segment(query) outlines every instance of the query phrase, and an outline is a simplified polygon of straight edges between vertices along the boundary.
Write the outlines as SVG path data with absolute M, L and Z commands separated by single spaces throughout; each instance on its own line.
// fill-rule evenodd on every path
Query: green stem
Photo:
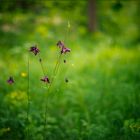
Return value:
M 57 62 L 54 68 L 54 70 L 52 76 L 51 82 L 49 88 L 50 90 L 50 86 L 51 87 L 56 75 L 57 75 L 57 73 L 60 63 L 62 55 L 61 53 L 58 58 Z
M 46 120 L 47 116 L 47 108 L 46 110 L 48 101 L 46 101 L 45 102 L 45 107 L 44 120 L 44 135 L 43 133 L 44 137 L 44 140 L 46 139 L 46 135 L 45 130 L 46 132 L 46 128 L 47 118 Z M 40 58 L 38 54 L 39 60 L 41 67 L 44 77 L 46 76 L 43 64 L 42 65 L 42 61 L 41 56 Z M 48 92 L 48 87 L 46 83 L 47 90 Z M 48 98 L 46 99 L 48 100 Z
M 50 94 L 50 90 L 54 81 L 58 71 L 60 64 L 62 55 L 60 52 L 60 54 L 57 61 L 53 71 L 51 81 L 47 89 L 48 93 L 46 94 L 48 94 L 47 99 L 45 103 L 45 111 L 44 118 L 45 116 L 44 125 L 44 140 L 46 140 L 46 133 L 45 133 L 47 121 L 47 113 L 48 109 L 47 111 L 48 107 L 49 99 L 51 97 Z M 45 76 L 45 72 L 44 69 L 41 58 L 38 59 L 41 60 L 40 62 L 41 66 L 44 76 Z M 64 40 L 66 40 L 69 32 L 69 29 L 68 29 Z
M 49 85 L 48 87 L 46 83 L 48 93 L 46 94 L 48 94 L 47 99 L 45 102 L 45 108 L 44 121 L 44 140 L 46 139 L 46 135 L 45 130 L 46 132 L 47 117 L 48 105 L 50 97 L 50 90 L 53 82 L 56 74 L 57 74 L 57 71 L 60 63 L 61 57 L 61 53 L 59 57 L 58 56 L 58 61 L 56 63 L 55 68 L 54 66 L 53 76 L 50 84 Z M 43 73 L 45 77 L 45 73 L 44 68 L 42 62 L 43 61 L 40 61 L 41 68 L 43 72 Z M 39 60 L 41 60 L 41 59 L 39 56 Z
M 42 71 L 44 75 L 45 76 L 46 76 L 45 73 L 44 67 L 43 66 L 41 56 L 40 58 L 38 54 L 40 64 L 41 66 Z
M 65 37 L 64 38 L 64 42 L 67 43 L 68 35 L 69 37 L 70 27 L 68 27 L 66 33 Z

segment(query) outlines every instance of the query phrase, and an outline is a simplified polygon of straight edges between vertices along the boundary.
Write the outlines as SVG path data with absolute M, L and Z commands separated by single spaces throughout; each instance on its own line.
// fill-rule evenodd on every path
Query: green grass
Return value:
M 57 76 L 51 92 L 53 95 L 48 107 L 49 109 L 47 113 L 47 132 L 48 140 L 133 140 L 140 140 L 140 93 L 140 71 L 140 46 L 132 46 L 131 48 L 127 48 L 118 44 L 113 44 L 108 43 L 108 39 L 104 36 L 95 43 L 91 37 L 84 38 L 75 36 L 78 34 L 72 30 L 68 39 L 67 42 L 68 47 L 72 49 L 71 53 L 64 57 L 67 61 L 66 65 L 62 62 Z M 0 109 L 0 140 L 13 140 L 26 139 L 26 131 L 28 125 L 26 119 L 27 97 L 27 76 L 23 77 L 21 73 L 27 73 L 27 50 L 32 44 L 37 43 L 40 49 L 44 67 L 50 77 L 58 55 L 58 50 L 55 43 L 64 36 L 62 29 L 63 23 L 59 25 L 52 24 L 52 20 L 48 21 L 44 16 L 39 17 L 34 15 L 34 19 L 30 14 L 24 18 L 24 15 L 14 15 L 15 20 L 17 17 L 17 22 L 11 24 L 12 20 L 5 22 L 10 24 L 7 26 L 14 26 L 15 30 L 11 32 L 9 27 L 8 32 L 2 30 L 0 35 L 3 39 L 0 46 L 5 48 L 1 50 L 0 63 L 0 69 L 1 73 L 0 82 L 0 100 L 1 104 Z M 43 140 L 43 128 L 44 103 L 47 97 L 46 86 L 40 82 L 40 79 L 43 75 L 38 59 L 38 58 L 30 54 L 30 98 L 31 102 L 30 111 L 30 122 L 29 126 L 30 130 L 30 140 Z M 9 75 L 13 75 L 15 79 L 15 85 L 9 86 L 6 82 Z M 69 79 L 69 83 L 65 83 L 65 78 Z

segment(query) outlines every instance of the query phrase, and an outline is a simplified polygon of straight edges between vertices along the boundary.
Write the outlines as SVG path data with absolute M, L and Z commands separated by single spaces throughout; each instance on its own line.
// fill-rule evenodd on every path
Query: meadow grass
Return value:
M 75 38 L 75 34 L 73 30 L 67 42 L 67 46 L 72 50 L 70 54 L 62 59 L 62 62 L 51 91 L 53 95 L 48 106 L 47 119 L 47 132 L 48 140 L 128 140 L 140 140 L 140 93 L 139 95 L 140 88 L 140 71 L 140 46 L 134 46 L 127 48 L 118 44 L 110 44 L 106 38 L 94 43 L 93 39 L 84 39 L 81 37 Z M 42 62 L 45 70 L 46 70 L 50 76 L 59 54 L 56 45 L 57 41 L 62 39 L 64 37 L 61 33 L 62 27 L 57 25 L 58 31 L 55 31 L 56 27 L 52 29 L 50 21 L 48 27 L 44 22 L 48 22 L 45 18 L 41 21 L 42 17 L 38 18 L 38 22 L 32 26 L 34 26 L 34 33 L 31 24 L 35 18 L 31 19 L 31 15 L 26 15 L 26 19 L 23 14 L 19 16 L 15 15 L 14 18 L 18 18 L 16 23 L 9 23 L 9 26 L 14 26 L 16 31 L 8 31 L 3 38 L 3 42 L 0 43 L 3 48 L 1 51 L 0 62 L 1 77 L 0 78 L 0 100 L 1 104 L 0 109 L 0 140 L 14 140 L 25 139 L 27 128 L 26 114 L 27 102 L 27 95 L 26 90 L 28 73 L 27 72 L 27 59 L 28 49 L 31 45 L 36 44 L 40 47 Z M 30 59 L 30 105 L 29 126 L 31 140 L 43 140 L 44 106 L 45 99 L 47 98 L 46 87 L 40 80 L 43 74 L 39 64 L 38 58 L 31 56 Z M 11 86 L 7 85 L 6 80 L 9 75 L 13 75 L 15 79 L 15 84 Z M 16 35 L 15 39 L 11 38 L 11 34 Z M 26 23 L 23 27 L 19 21 Z M 64 82 L 66 77 L 68 79 L 68 83 Z M 66 59 L 66 63 L 62 63 L 64 59 Z M 18 34 L 18 27 L 20 31 Z M 4 41 L 6 45 L 4 48 Z

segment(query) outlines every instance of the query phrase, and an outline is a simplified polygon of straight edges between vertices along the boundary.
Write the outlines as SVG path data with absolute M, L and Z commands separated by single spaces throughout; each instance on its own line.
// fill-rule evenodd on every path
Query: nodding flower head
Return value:
M 11 75 L 7 81 L 8 84 L 13 84 L 14 82 L 13 76 L 12 78 Z
M 70 49 L 65 47 L 65 45 L 62 41 L 58 41 L 57 45 L 61 50 L 61 54 L 67 54 L 65 53 L 72 51 Z
M 67 54 L 65 53 L 72 51 L 68 48 L 65 48 L 65 47 L 61 49 L 61 54 Z
M 47 76 L 43 77 L 45 78 L 39 79 L 45 83 L 50 83 L 50 81 L 48 77 Z
M 36 55 L 41 51 L 36 47 L 38 46 L 34 46 L 30 47 L 30 50 L 29 51 L 34 53 L 34 55 Z
M 58 47 L 61 48 L 61 49 L 65 47 L 64 43 L 62 41 L 58 41 L 57 44 Z

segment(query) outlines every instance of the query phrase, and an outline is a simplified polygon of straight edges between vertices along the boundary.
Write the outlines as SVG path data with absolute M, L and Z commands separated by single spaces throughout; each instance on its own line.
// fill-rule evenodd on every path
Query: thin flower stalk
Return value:
M 68 21 L 67 26 L 67 30 L 66 34 L 64 38 L 65 43 L 67 43 L 68 37 L 70 32 L 71 24 L 70 26 L 70 21 Z
M 51 81 L 48 87 L 48 96 L 49 94 L 49 93 L 53 83 L 54 83 L 55 78 L 59 69 L 61 62 L 62 55 L 68 53 L 66 52 L 70 52 L 70 49 L 66 48 L 64 43 L 60 41 L 58 41 L 57 45 L 61 50 L 60 54 L 57 61 L 53 71 Z M 65 36 L 64 41 L 68 41 L 67 40 L 69 34 L 70 28 L 70 22 L 68 21 L 67 31 Z
M 61 47 L 61 52 L 57 62 L 58 62 L 56 65 L 55 69 L 54 70 L 54 75 L 56 75 L 58 71 L 60 65 L 61 57 L 63 53 L 70 52 L 70 49 L 66 48 L 64 44 L 64 42 L 63 44 L 60 40 L 57 44 L 57 47 L 58 45 L 60 49 Z M 65 36 L 64 39 L 65 43 L 67 43 L 68 36 L 70 31 L 70 22 L 68 21 L 67 27 L 67 31 Z M 65 60 L 65 62 L 66 62 L 66 61 Z
M 43 81 L 46 85 L 47 89 L 47 92 L 49 88 L 48 83 L 50 83 L 50 82 L 47 76 L 46 76 L 44 68 L 41 57 L 38 55 L 40 65 L 44 76 L 45 77 L 39 80 Z M 43 135 L 44 139 L 45 140 L 46 140 L 46 131 L 47 117 L 47 113 L 48 101 L 48 97 L 46 101 L 45 100 L 45 105 L 44 118 L 44 135 L 43 133 L 44 137 Z
M 57 45 L 61 50 L 60 54 L 56 63 L 53 71 L 51 81 L 49 82 L 47 79 L 47 83 L 49 83 L 49 84 L 50 85 L 46 84 L 48 88 L 47 89 L 47 95 L 48 93 L 47 99 L 45 103 L 45 111 L 44 118 L 45 116 L 44 125 L 44 140 L 46 140 L 47 135 L 46 134 L 47 117 L 48 107 L 50 97 L 51 93 L 50 95 L 50 90 L 52 86 L 52 84 L 53 84 L 59 68 L 60 67 L 62 55 L 68 53 L 66 52 L 70 52 L 70 49 L 65 47 L 64 43 L 60 41 L 57 43 Z M 42 63 L 42 59 L 40 57 L 39 59 L 41 66 L 41 68 L 43 72 L 45 78 L 45 73 L 44 68 Z M 69 32 L 70 26 L 69 22 L 68 25 L 68 29 L 64 40 L 66 40 Z M 45 81 L 44 79 L 40 79 L 43 81 L 43 80 Z
M 55 77 L 57 68 L 59 67 L 60 62 L 61 58 L 61 54 L 60 54 L 57 61 L 55 66 L 54 69 L 53 74 L 53 78 L 52 76 L 49 86 L 48 84 L 45 85 L 48 85 L 47 88 L 47 96 L 48 94 L 46 101 L 45 100 L 45 105 L 44 120 L 44 140 L 48 139 L 47 138 L 46 131 L 47 122 L 47 118 L 48 106 L 50 99 L 50 94 L 51 96 L 50 91 L 51 87 Z M 40 62 L 42 70 L 44 74 L 45 77 L 45 75 L 44 68 L 42 62 L 43 61 Z
M 46 84 L 47 88 L 48 91 L 48 83 L 50 83 L 49 79 L 48 78 L 45 73 L 44 67 L 42 63 L 42 60 L 38 53 L 40 52 L 41 51 L 37 48 L 36 44 L 34 47 L 33 45 L 30 49 L 30 53 L 31 52 L 36 56 L 38 54 L 38 57 L 41 68 L 44 76 L 44 78 L 39 79 L 44 82 Z M 45 102 L 45 106 L 44 119 L 44 140 L 46 139 L 46 135 L 45 130 L 46 132 L 46 128 L 47 118 L 46 120 L 47 114 L 46 108 L 47 106 L 47 101 Z
M 64 43 L 60 41 L 58 41 L 57 45 L 59 48 L 61 48 L 61 52 L 57 62 L 55 68 L 54 68 L 54 72 L 53 75 L 54 75 L 54 78 L 56 76 L 57 73 L 60 65 L 61 58 L 63 53 L 66 53 L 68 51 L 68 52 L 70 52 L 70 49 L 69 49 L 65 47 Z M 64 36 L 64 42 L 67 43 L 68 36 L 70 31 L 70 27 L 71 25 L 70 25 L 70 22 L 68 21 L 68 24 L 67 24 L 67 32 L 66 32 L 66 35 Z M 67 51 L 65 52 L 65 51 Z

